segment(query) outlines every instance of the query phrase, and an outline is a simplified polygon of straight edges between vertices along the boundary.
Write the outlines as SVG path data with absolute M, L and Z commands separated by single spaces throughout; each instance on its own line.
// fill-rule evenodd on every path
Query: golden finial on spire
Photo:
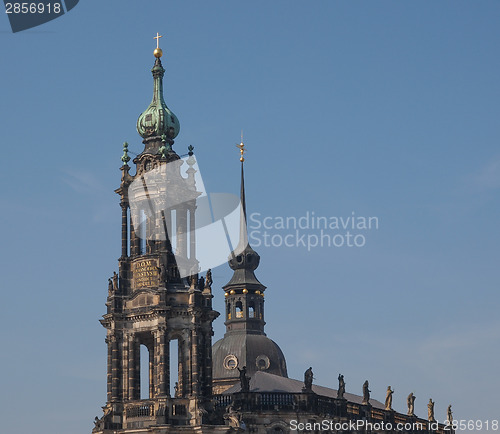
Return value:
M 163 54 L 161 49 L 159 47 L 159 38 L 163 37 L 157 32 L 156 38 L 155 36 L 154 39 L 156 39 L 157 43 L 157 46 L 155 50 L 154 51 L 154 55 L 156 58 L 160 58 L 162 55 Z
M 240 161 L 243 163 L 245 160 L 244 156 L 243 156 L 246 151 L 245 146 L 243 142 L 243 132 L 241 132 L 241 140 L 240 144 L 237 144 L 236 147 L 238 147 L 240 150 Z

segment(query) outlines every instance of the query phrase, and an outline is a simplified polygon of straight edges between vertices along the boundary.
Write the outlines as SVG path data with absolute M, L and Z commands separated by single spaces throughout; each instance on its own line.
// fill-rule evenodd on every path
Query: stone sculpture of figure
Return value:
M 199 405 L 198 408 L 198 416 L 202 419 L 208 415 L 208 412 L 203 406 Z
M 450 404 L 447 409 L 447 420 L 450 426 L 451 425 L 452 425 L 453 420 L 453 416 L 452 407 Z
M 414 403 L 416 398 L 413 394 L 413 392 L 408 395 L 407 399 L 408 413 L 406 413 L 410 416 L 414 416 Z
M 208 269 L 206 275 L 205 283 L 204 288 L 212 289 L 211 288 L 211 286 L 213 282 L 212 278 L 212 274 L 211 269 Z
M 344 376 L 340 374 L 339 373 L 338 380 L 339 384 L 337 394 L 337 398 L 342 399 L 344 399 L 343 398 L 345 391 L 345 385 Z
M 160 284 L 165 283 L 167 279 L 167 275 L 166 268 L 164 264 L 160 264 L 160 265 L 161 266 L 157 267 L 159 275 L 159 282 Z
M 174 398 L 177 398 L 179 394 L 179 389 L 178 382 L 176 382 L 174 388 Z
M 394 392 L 395 391 L 391 389 L 391 386 L 388 386 L 386 394 L 385 405 L 385 409 L 388 410 L 392 410 L 392 396 Z
M 366 380 L 363 385 L 363 399 L 362 404 L 369 404 L 370 395 L 369 384 L 368 380 Z
M 111 278 L 109 278 L 108 281 L 108 293 L 110 296 L 113 292 L 113 283 Z
M 246 367 L 245 365 L 242 369 L 238 368 L 237 368 L 240 374 L 239 379 L 240 377 L 240 381 L 241 391 L 244 392 L 249 392 L 250 387 L 249 380 L 250 380 L 248 376 L 246 376 Z
M 241 428 L 242 426 L 241 425 L 242 423 L 240 419 L 240 415 L 235 411 L 232 405 L 230 405 L 226 408 L 226 412 L 223 417 L 223 418 L 229 422 L 229 426 L 232 427 L 237 428 Z
M 190 278 L 190 288 L 195 289 L 197 287 L 198 281 L 196 274 L 193 274 Z
M 201 290 L 203 290 L 205 286 L 205 280 L 202 276 L 201 278 L 200 276 L 198 284 L 198 288 Z
M 304 388 L 309 391 L 312 390 L 313 376 L 313 374 L 312 367 L 310 367 L 305 371 L 304 376 Z
M 435 422 L 434 411 L 434 404 L 436 404 L 432 401 L 432 397 L 430 400 L 429 398 L 428 409 L 428 418 L 429 422 Z
M 118 276 L 116 272 L 113 272 L 112 283 L 113 281 L 113 290 L 118 290 Z

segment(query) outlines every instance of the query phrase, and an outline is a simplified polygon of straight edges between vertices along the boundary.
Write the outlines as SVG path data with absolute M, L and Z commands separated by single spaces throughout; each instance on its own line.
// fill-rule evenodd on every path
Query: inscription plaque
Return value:
M 159 271 L 158 269 L 159 263 L 158 259 L 141 259 L 136 261 L 132 263 L 132 289 L 149 288 L 158 287 L 159 283 Z

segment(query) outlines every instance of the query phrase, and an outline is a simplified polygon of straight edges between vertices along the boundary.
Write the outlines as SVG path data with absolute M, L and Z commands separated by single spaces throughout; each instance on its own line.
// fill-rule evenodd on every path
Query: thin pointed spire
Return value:
M 260 261 L 260 257 L 256 251 L 251 247 L 248 238 L 246 216 L 245 177 L 244 176 L 244 160 L 245 146 L 242 139 L 241 143 L 236 145 L 240 150 L 241 175 L 240 186 L 240 231 L 238 244 L 231 253 L 229 259 L 228 263 L 230 267 L 234 272 L 230 281 L 223 287 L 227 297 L 239 296 L 251 296 L 258 300 L 263 296 L 266 287 L 260 283 L 253 272 L 258 268 Z M 263 311 L 259 307 L 259 317 L 252 318 L 248 318 L 244 316 L 230 320 L 244 325 L 233 330 L 238 333 L 245 329 L 254 334 L 264 334 L 264 323 Z M 232 326 L 228 326 L 227 333 L 233 331 Z
M 240 150 L 241 173 L 240 190 L 240 204 L 241 208 L 240 213 L 240 234 L 238 246 L 235 250 L 237 254 L 242 252 L 248 245 L 248 240 L 246 218 L 246 202 L 245 197 L 244 174 L 244 160 L 245 162 L 244 154 L 246 150 L 243 141 L 243 131 L 241 134 L 241 143 L 236 145 Z

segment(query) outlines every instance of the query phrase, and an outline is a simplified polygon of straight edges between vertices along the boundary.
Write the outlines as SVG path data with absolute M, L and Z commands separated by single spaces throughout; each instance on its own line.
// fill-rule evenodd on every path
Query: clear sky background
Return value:
M 138 116 L 149 104 L 152 94 L 153 36 L 160 31 L 167 103 L 181 121 L 181 131 L 173 148 L 182 155 L 193 144 L 207 189 L 213 192 L 239 193 L 239 166 L 236 144 L 242 128 L 248 149 L 246 171 L 248 212 L 269 216 L 303 216 L 308 212 L 323 216 L 378 216 L 379 230 L 366 231 L 366 246 L 358 248 L 255 247 L 262 257 L 257 276 L 266 287 L 266 333 L 280 345 L 287 359 L 289 376 L 302 380 L 304 370 L 312 365 L 317 384 L 337 388 L 337 374 L 345 374 L 347 392 L 360 394 L 363 382 L 368 378 L 373 398 L 383 401 L 388 384 L 395 389 L 394 408 L 406 413 L 406 395 L 415 392 L 417 416 L 426 417 L 429 397 L 436 402 L 436 418 L 444 420 L 448 404 L 453 404 L 454 418 L 468 420 L 500 420 L 500 318 L 499 231 L 500 211 L 500 3 L 496 1 L 246 1 L 83 1 L 65 16 L 30 31 L 12 34 L 6 16 L 0 17 L 0 80 L 1 212 L 0 397 L 1 432 L 12 434 L 87 434 L 106 399 L 106 361 L 105 330 L 97 321 L 105 311 L 107 280 L 116 268 L 120 250 L 120 207 L 114 189 L 119 186 L 122 144 L 126 139 L 135 154 L 144 148 L 134 126 Z M 215 309 L 223 311 L 223 286 L 231 276 L 227 264 L 214 269 Z M 223 318 L 215 321 L 215 343 L 224 333 Z

